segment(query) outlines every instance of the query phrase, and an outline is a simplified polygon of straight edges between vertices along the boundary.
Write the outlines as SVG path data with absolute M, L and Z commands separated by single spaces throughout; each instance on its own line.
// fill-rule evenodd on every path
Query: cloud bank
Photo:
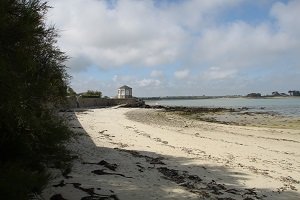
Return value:
M 73 84 L 75 89 L 84 90 L 94 86 L 94 82 L 86 82 L 84 86 L 78 84 L 80 78 L 88 79 L 86 74 L 80 74 L 94 66 L 100 70 L 99 74 L 107 74 L 109 82 L 103 79 L 103 75 L 89 74 L 93 80 L 99 79 L 99 83 L 108 93 L 119 84 L 130 84 L 133 88 L 137 87 L 137 93 L 141 96 L 149 95 L 176 94 L 196 95 L 194 91 L 209 94 L 221 94 L 234 92 L 229 86 L 237 83 L 241 88 L 235 88 L 237 93 L 248 92 L 258 90 L 266 91 L 278 88 L 283 90 L 300 88 L 300 84 L 293 77 L 300 74 L 300 67 L 298 63 L 298 55 L 300 55 L 300 27 L 296 20 L 300 12 L 300 1 L 296 0 L 286 1 L 262 1 L 251 4 L 255 9 L 248 12 L 246 16 L 233 16 L 234 11 L 247 8 L 249 1 L 243 0 L 232 0 L 224 1 L 220 0 L 184 1 L 139 1 L 131 0 L 113 1 L 83 0 L 52 0 L 49 4 L 53 7 L 48 14 L 48 22 L 55 25 L 60 31 L 59 45 L 71 58 L 68 64 L 70 73 L 74 76 Z M 251 20 L 257 16 L 256 9 L 264 9 L 264 14 L 258 21 Z M 156 88 L 151 92 L 144 93 L 146 87 Z M 259 88 L 255 83 L 260 82 L 267 86 Z M 177 83 L 182 84 L 181 88 L 176 87 Z

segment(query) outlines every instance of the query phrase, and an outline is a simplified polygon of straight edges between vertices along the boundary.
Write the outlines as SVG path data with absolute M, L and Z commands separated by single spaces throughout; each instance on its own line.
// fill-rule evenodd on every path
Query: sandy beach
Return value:
M 188 119 L 176 114 L 162 112 L 153 109 L 133 108 L 118 108 L 89 109 L 78 110 L 62 113 L 78 136 L 67 145 L 73 153 L 79 156 L 74 162 L 71 172 L 62 174 L 53 169 L 53 179 L 41 196 L 46 199 L 80 199 L 84 200 L 93 199 L 133 200 L 150 199 L 215 199 L 222 200 L 240 199 L 244 200 L 267 199 L 300 199 L 300 129 L 240 126 L 212 123 L 192 119 Z

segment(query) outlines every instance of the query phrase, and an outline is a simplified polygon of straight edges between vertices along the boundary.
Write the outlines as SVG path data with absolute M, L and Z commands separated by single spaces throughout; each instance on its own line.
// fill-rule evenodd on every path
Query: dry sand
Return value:
M 42 195 L 46 199 L 80 199 L 84 200 L 93 199 L 118 199 L 122 200 L 163 199 L 241 199 L 245 200 L 258 199 L 300 199 L 300 130 L 250 127 L 218 124 L 198 121 L 184 118 L 180 116 L 157 111 L 137 108 L 107 108 L 103 109 L 96 109 L 78 110 L 74 113 L 67 112 L 63 113 L 78 136 L 67 146 L 80 157 L 75 160 L 71 173 L 63 176 L 53 169 L 54 178 Z

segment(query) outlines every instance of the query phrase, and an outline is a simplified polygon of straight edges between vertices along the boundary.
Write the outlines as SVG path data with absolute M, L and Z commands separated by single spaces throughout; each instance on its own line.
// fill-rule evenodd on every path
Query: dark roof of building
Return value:
M 133 89 L 131 88 L 126 85 L 123 86 L 118 89 Z

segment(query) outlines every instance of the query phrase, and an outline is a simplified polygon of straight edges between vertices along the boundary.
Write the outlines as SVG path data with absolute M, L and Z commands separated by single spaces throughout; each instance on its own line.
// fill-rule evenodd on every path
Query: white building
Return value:
M 118 96 L 116 96 L 120 99 L 128 98 L 132 98 L 132 88 L 129 87 L 125 85 L 121 87 L 118 89 Z

